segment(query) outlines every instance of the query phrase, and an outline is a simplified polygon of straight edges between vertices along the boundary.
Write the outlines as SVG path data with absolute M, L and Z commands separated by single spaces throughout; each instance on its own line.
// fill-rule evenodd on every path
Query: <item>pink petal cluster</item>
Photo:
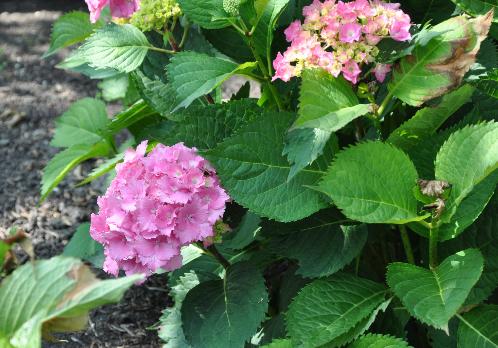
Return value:
M 130 148 L 125 155 L 124 162 L 116 166 L 117 174 L 104 196 L 98 198 L 99 214 L 92 214 L 90 233 L 92 238 L 104 246 L 105 257 L 104 271 L 117 276 L 120 269 L 124 270 L 126 274 L 144 273 L 149 275 L 160 268 L 169 271 L 179 268 L 182 263 L 180 247 L 196 241 L 202 241 L 214 235 L 213 226 L 223 216 L 228 196 L 220 186 L 215 171 L 204 158 L 198 155 L 196 148 L 189 148 L 180 143 L 170 147 L 159 144 L 146 156 L 147 141 L 140 144 L 135 151 Z
M 293 77 L 301 75 L 304 68 L 322 68 L 337 78 L 340 74 L 355 85 L 358 81 L 362 65 L 374 63 L 379 50 L 376 46 L 383 38 L 389 37 L 397 41 L 406 41 L 411 39 L 410 29 L 411 25 L 410 17 L 401 10 L 399 4 L 393 3 L 385 3 L 378 0 L 358 0 L 346 2 L 333 0 L 320 1 L 314 0 L 312 4 L 303 8 L 304 23 L 295 20 L 285 31 L 287 41 L 291 43 L 285 53 L 279 53 L 273 63 L 275 70 L 273 80 L 280 79 L 286 82 Z M 391 66 L 384 65 L 376 68 L 375 75 L 378 79 L 383 81 Z
M 135 12 L 139 10 L 140 0 L 85 0 L 89 9 L 91 22 L 94 23 L 99 19 L 101 12 L 106 6 L 110 6 L 110 9 L 112 17 L 124 18 L 128 18 Z

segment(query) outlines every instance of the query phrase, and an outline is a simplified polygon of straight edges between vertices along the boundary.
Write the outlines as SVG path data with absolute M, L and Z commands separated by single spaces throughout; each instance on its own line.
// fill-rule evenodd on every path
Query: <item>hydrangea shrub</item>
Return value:
M 495 193 L 498 180 L 498 54 L 496 48 L 496 6 L 491 3 L 457 0 L 383 2 L 379 0 L 265 0 L 159 0 L 87 1 L 89 11 L 65 14 L 54 25 L 49 56 L 66 46 L 75 48 L 58 66 L 102 81 L 94 98 L 79 101 L 58 119 L 53 145 L 62 149 L 45 168 L 41 191 L 44 200 L 68 172 L 86 160 L 96 165 L 82 184 L 95 181 L 103 187 L 88 233 L 81 227 L 65 253 L 76 253 L 75 243 L 82 243 L 77 256 L 98 264 L 111 275 L 167 273 L 174 305 L 165 309 L 157 330 L 165 347 L 223 348 L 247 347 L 497 347 L 498 255 L 498 199 Z M 120 102 L 123 111 L 109 117 L 102 99 Z M 228 81 L 236 75 L 247 81 L 235 92 Z

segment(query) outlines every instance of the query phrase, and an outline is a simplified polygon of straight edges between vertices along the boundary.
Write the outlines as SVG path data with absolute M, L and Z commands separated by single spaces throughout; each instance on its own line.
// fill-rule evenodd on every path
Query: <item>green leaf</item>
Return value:
M 273 341 L 269 344 L 262 346 L 262 348 L 293 348 L 292 341 L 289 339 L 278 339 Z
M 124 74 L 119 74 L 119 75 L 107 78 L 102 81 L 98 83 L 98 88 L 101 90 L 103 99 L 108 102 L 123 99 L 125 98 L 130 84 L 128 75 Z
M 313 162 L 323 154 L 326 159 L 331 160 L 338 147 L 338 137 L 328 131 L 324 131 L 317 128 L 297 128 L 299 129 L 290 130 L 286 136 L 285 143 L 282 155 L 287 157 L 288 161 L 292 164 L 288 179 L 291 180 L 298 173 Z
M 211 92 L 234 74 L 241 73 L 248 70 L 252 70 L 257 64 L 250 62 L 239 65 L 231 61 L 195 52 L 182 52 L 175 55 L 168 66 L 168 76 L 171 82 L 172 87 L 176 91 L 176 95 L 178 104 L 175 109 L 187 107 L 196 99 Z
M 79 164 L 88 159 L 95 157 L 108 155 L 109 147 L 105 144 L 99 143 L 93 146 L 83 145 L 74 145 L 55 155 L 50 161 L 44 169 L 41 184 L 41 195 L 40 202 L 44 201 L 47 197 L 69 172 Z
M 441 221 L 452 224 L 458 224 L 452 234 L 448 233 L 441 236 L 442 240 L 454 237 L 475 220 L 488 202 L 498 181 L 498 176 L 493 173 L 498 167 L 498 123 L 490 122 L 472 126 L 466 127 L 452 134 L 440 149 L 436 159 L 435 168 L 435 175 L 437 180 L 443 180 L 449 182 L 452 186 L 450 195 L 446 204 L 446 209 L 441 217 Z M 487 189 L 480 195 L 483 196 L 478 205 L 474 202 L 474 207 L 467 207 L 477 210 L 472 219 L 466 219 L 463 227 L 461 219 L 455 220 L 454 216 L 460 214 L 457 210 L 475 190 L 483 187 Z M 485 181 L 489 177 L 491 181 Z
M 231 197 L 240 204 L 258 215 L 285 222 L 298 220 L 308 216 L 326 206 L 320 194 L 303 186 L 316 184 L 324 172 L 320 168 L 314 167 L 302 171 L 291 180 L 287 181 L 290 170 L 290 166 L 285 158 L 281 155 L 283 150 L 284 134 L 293 118 L 293 114 L 287 113 L 264 112 L 258 120 L 242 128 L 233 136 L 206 153 L 207 157 L 215 167 L 223 185 L 228 191 Z
M 228 20 L 229 15 L 223 9 L 223 0 L 205 0 L 201 1 L 195 0 L 177 0 L 183 12 L 193 23 L 197 24 L 206 29 L 217 29 L 230 26 L 230 22 Z
M 271 54 L 272 50 L 271 50 L 274 34 L 275 27 L 280 16 L 289 2 L 289 0 L 268 0 L 259 2 L 265 7 L 261 7 L 258 16 L 253 35 L 253 42 L 256 52 L 264 59 L 266 59 L 266 63 L 268 67 L 272 67 Z
M 328 276 L 340 270 L 354 259 L 361 251 L 367 240 L 368 232 L 365 225 L 349 226 L 341 226 L 339 221 L 330 221 L 330 215 L 328 211 L 324 210 L 304 220 L 292 224 L 284 225 L 281 228 L 288 233 L 273 237 L 270 245 L 273 252 L 285 257 L 298 260 L 299 266 L 297 274 L 311 278 Z
M 15 348 L 40 347 L 30 342 L 40 342 L 41 324 L 45 333 L 62 331 L 64 329 L 80 330 L 84 328 L 89 310 L 104 304 L 118 302 L 126 289 L 143 276 L 136 276 L 104 281 L 100 281 L 92 275 L 87 266 L 83 265 L 79 260 L 65 257 L 55 257 L 51 259 L 29 263 L 20 267 L 3 281 L 0 288 L 0 332 L 10 338 L 11 343 Z
M 474 16 L 483 15 L 487 13 L 493 9 L 494 15 L 493 22 L 498 22 L 498 0 L 450 0 L 454 3 L 461 9 L 466 12 Z
M 334 202 L 348 218 L 367 223 L 381 223 L 402 224 L 412 221 L 417 221 L 425 218 L 417 215 L 417 201 L 412 191 L 418 177 L 415 167 L 406 154 L 391 145 L 379 142 L 367 142 L 349 148 L 339 153 L 321 182 L 318 189 L 331 197 Z
M 448 241 L 442 244 L 440 249 L 447 255 L 468 248 L 475 248 L 480 250 L 484 257 L 484 269 L 480 279 L 472 289 L 465 303 L 471 305 L 478 304 L 487 299 L 498 286 L 498 251 L 498 216 L 496 213 L 498 210 L 498 195 L 495 195 L 475 224 L 472 224 L 465 233 L 454 239 Z
M 388 335 L 374 334 L 370 334 L 363 336 L 358 339 L 350 345 L 349 344 L 348 348 L 408 348 L 409 346 L 406 341 L 402 340 L 403 339 L 393 337 Z
M 5 258 L 11 247 L 11 246 L 7 244 L 0 240 L 0 274 L 1 274 L 3 267 L 5 259 Z
M 472 288 L 480 278 L 483 268 L 483 258 L 478 249 L 468 249 L 459 252 L 447 258 L 437 267 L 431 270 L 405 263 L 392 263 L 388 265 L 387 280 L 390 287 L 401 300 L 403 304 L 411 314 L 422 322 L 440 329 L 447 328 L 448 322 L 457 312 L 464 303 Z
M 221 348 L 240 347 L 255 334 L 260 324 L 264 318 L 268 303 L 268 298 L 263 277 L 250 264 L 242 262 L 234 264 L 228 269 L 224 280 L 214 280 L 201 283 L 190 291 L 185 298 L 181 311 L 184 331 L 188 342 L 195 348 L 199 347 L 206 348 Z
M 403 58 L 393 70 L 392 79 L 388 85 L 389 92 L 406 103 L 413 106 L 420 106 L 426 101 L 442 95 L 458 86 L 466 73 L 474 62 L 481 43 L 487 37 L 492 17 L 487 15 L 473 19 L 468 19 L 464 16 L 454 17 L 431 28 L 429 32 L 441 33 L 424 45 L 419 43 L 414 49 L 411 55 Z
M 152 116 L 156 114 L 155 110 L 151 109 L 144 100 L 139 100 L 134 104 L 114 116 L 112 120 L 106 129 L 109 135 L 113 135 L 116 134 L 122 130 L 131 126 L 150 116 Z
M 132 25 L 128 24 L 122 25 L 110 24 L 98 30 L 90 37 L 86 41 L 80 48 L 80 50 L 85 59 L 91 66 L 99 69 L 110 68 L 126 73 L 132 72 L 140 66 L 144 60 L 151 46 L 144 34 L 138 29 Z
M 120 153 L 112 158 L 106 160 L 100 165 L 92 170 L 90 174 L 83 180 L 77 185 L 79 186 L 84 185 L 89 183 L 106 174 L 114 170 L 115 166 L 124 159 L 124 152 Z
M 325 279 L 316 280 L 301 290 L 289 307 L 286 320 L 288 332 L 293 342 L 294 346 L 317 347 L 324 345 L 346 334 L 365 319 L 369 317 L 376 308 L 385 301 L 386 289 L 380 284 L 348 274 L 336 274 Z
M 97 99 L 85 98 L 73 103 L 68 110 L 60 117 L 56 121 L 56 127 L 55 134 L 51 142 L 51 146 L 62 147 L 70 147 L 74 145 L 91 145 L 103 140 L 102 134 L 110 121 L 108 118 L 105 104 L 101 101 Z
M 464 85 L 459 89 L 444 96 L 441 101 L 437 106 L 426 107 L 418 111 L 413 117 L 391 133 L 387 141 L 405 151 L 413 148 L 419 143 L 422 138 L 435 134 L 438 129 L 442 126 L 447 119 L 457 111 L 460 107 L 469 102 L 474 90 L 470 85 Z
M 474 348 L 494 348 L 498 347 L 498 305 L 484 305 L 473 309 L 473 310 L 458 317 L 461 321 L 459 326 L 457 340 L 459 348 L 473 347 Z
M 311 70 L 305 70 L 303 73 L 300 96 L 299 116 L 292 127 L 297 128 L 308 123 L 318 123 L 322 117 L 333 121 L 335 113 L 340 110 L 358 105 L 359 101 L 352 89 L 351 85 L 342 78 L 334 78 L 329 74 L 320 69 L 315 69 Z M 294 165 L 288 179 L 291 179 L 294 175 L 317 159 L 324 151 L 333 131 L 336 131 L 349 122 L 343 121 L 341 116 L 341 120 L 334 119 L 343 125 L 335 124 L 336 127 L 332 127 L 309 129 L 295 129 L 290 131 L 286 138 L 286 144 L 284 150 L 284 155 L 287 155 L 289 162 Z M 334 114 L 329 117 L 330 113 Z
M 478 89 L 491 97 L 498 98 L 498 69 L 493 69 L 486 72 L 483 76 L 479 76 L 479 77 L 473 80 L 468 81 Z
M 355 119 L 368 113 L 372 111 L 370 104 L 359 104 L 354 106 L 345 108 L 335 111 L 330 112 L 324 116 L 307 121 L 299 124 L 300 120 L 299 118 L 293 128 L 317 128 L 322 130 L 331 132 L 335 132 L 342 128 L 348 124 Z
M 174 144 L 179 142 L 183 142 L 188 146 L 200 149 L 211 149 L 217 146 L 221 142 L 236 132 L 243 126 L 256 119 L 261 114 L 262 110 L 257 104 L 255 100 L 245 99 L 247 100 L 234 101 L 223 104 L 216 104 L 205 106 L 191 106 L 182 112 L 177 113 L 176 116 L 179 120 L 174 125 L 171 131 L 160 141 L 169 144 Z
M 174 301 L 174 306 L 164 310 L 162 317 L 160 319 L 160 325 L 159 336 L 165 343 L 162 348 L 187 348 L 191 347 L 186 341 L 182 326 L 181 310 L 184 299 L 189 291 L 199 284 L 199 278 L 193 271 L 178 278 L 177 284 L 171 288 L 170 294 Z
M 90 223 L 84 223 L 79 226 L 75 233 L 72 237 L 69 242 L 64 248 L 62 255 L 70 257 L 74 257 L 83 260 L 91 262 L 95 267 L 101 268 L 103 264 L 104 260 L 103 246 L 99 243 L 92 239 L 89 232 L 90 227 Z
M 260 231 L 261 227 L 260 228 L 261 219 L 259 216 L 248 211 L 243 217 L 238 227 L 233 231 L 229 233 L 224 237 L 223 241 L 223 245 L 227 248 L 237 250 L 243 249 L 255 240 L 257 233 Z
M 89 14 L 81 11 L 75 11 L 73 12 L 67 13 L 60 17 L 54 24 L 52 28 L 51 39 L 51 43 L 49 49 L 43 56 L 44 59 L 56 53 L 61 49 L 75 44 L 81 42 L 91 35 L 95 28 L 99 28 L 102 24 L 100 21 L 95 24 L 90 23 Z
M 175 92 L 170 85 L 165 83 L 159 79 L 152 79 L 141 71 L 138 70 L 133 73 L 132 77 L 136 84 L 139 92 L 143 99 L 156 111 L 163 116 L 168 117 L 176 105 L 175 96 Z

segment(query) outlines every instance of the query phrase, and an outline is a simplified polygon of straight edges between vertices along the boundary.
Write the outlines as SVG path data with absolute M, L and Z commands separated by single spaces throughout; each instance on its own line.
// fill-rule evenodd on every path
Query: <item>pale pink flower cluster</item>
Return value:
M 347 2 L 332 0 L 321 1 L 314 0 L 312 4 L 303 8 L 304 22 L 294 21 L 285 31 L 286 38 L 291 44 L 284 54 L 279 53 L 274 61 L 275 74 L 273 80 L 280 79 L 287 82 L 293 77 L 300 76 L 304 68 L 322 68 L 337 78 L 341 73 L 348 80 L 356 84 L 360 75 L 362 65 L 375 63 L 375 58 L 379 51 L 376 45 L 384 38 L 390 37 L 397 41 L 406 41 L 411 39 L 410 29 L 411 25 L 409 16 L 402 11 L 399 4 L 393 3 L 386 3 L 376 0 L 358 0 Z M 373 71 L 377 79 L 382 82 L 390 70 L 390 65 L 377 65 Z
M 99 214 L 92 214 L 90 233 L 92 238 L 103 245 L 106 258 L 104 265 L 104 271 L 117 276 L 120 269 L 124 270 L 126 274 L 142 273 L 151 274 L 160 268 L 169 271 L 179 268 L 183 264 L 179 248 L 193 242 L 202 241 L 214 235 L 213 226 L 223 216 L 228 196 L 219 183 L 215 171 L 205 159 L 198 155 L 196 148 L 189 148 L 180 143 L 170 147 L 159 144 L 146 156 L 147 141 L 140 144 L 135 151 L 131 149 L 126 152 L 124 162 L 116 166 L 117 174 L 104 196 L 98 198 Z
M 133 13 L 139 10 L 140 0 L 85 0 L 89 9 L 90 13 L 90 20 L 94 23 L 99 19 L 101 12 L 106 6 L 110 6 L 111 16 L 113 17 L 122 18 L 126 18 L 130 17 Z

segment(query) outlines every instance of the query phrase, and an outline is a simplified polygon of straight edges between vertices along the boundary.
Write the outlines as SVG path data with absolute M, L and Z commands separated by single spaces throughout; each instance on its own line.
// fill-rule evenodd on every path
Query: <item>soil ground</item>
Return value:
M 63 54 L 42 61 L 41 56 L 48 48 L 50 29 L 54 20 L 64 12 L 73 9 L 84 8 L 84 0 L 0 0 L 0 235 L 4 234 L 12 227 L 20 228 L 29 233 L 34 245 L 37 258 L 47 258 L 59 254 L 79 224 L 88 221 L 89 215 L 95 208 L 96 197 L 100 192 L 98 184 L 77 188 L 73 187 L 84 175 L 89 168 L 79 168 L 65 180 L 45 202 L 38 207 L 40 181 L 42 169 L 57 150 L 49 146 L 54 127 L 54 120 L 73 102 L 85 96 L 95 96 L 96 83 L 78 75 L 59 70 L 54 67 L 60 60 Z M 121 303 L 96 310 L 91 316 L 89 329 L 84 332 L 61 336 L 61 342 L 44 344 L 44 348 L 65 347 L 161 347 L 155 330 L 148 329 L 158 321 L 162 311 L 170 301 L 167 294 L 165 276 L 154 276 L 143 285 L 130 290 Z

